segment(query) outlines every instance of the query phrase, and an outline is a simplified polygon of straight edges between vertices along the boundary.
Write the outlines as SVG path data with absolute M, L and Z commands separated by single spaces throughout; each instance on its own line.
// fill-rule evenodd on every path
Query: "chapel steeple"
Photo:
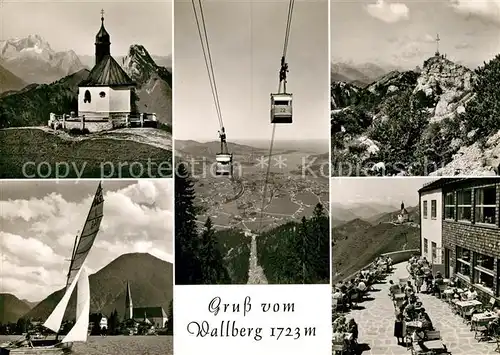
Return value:
M 104 10 L 101 10 L 101 26 L 99 31 L 96 36 L 95 43 L 95 55 L 96 59 L 95 64 L 97 65 L 106 55 L 110 55 L 110 37 L 104 26 Z
M 125 319 L 133 319 L 133 304 L 132 299 L 129 282 L 127 280 L 127 285 L 125 305 Z

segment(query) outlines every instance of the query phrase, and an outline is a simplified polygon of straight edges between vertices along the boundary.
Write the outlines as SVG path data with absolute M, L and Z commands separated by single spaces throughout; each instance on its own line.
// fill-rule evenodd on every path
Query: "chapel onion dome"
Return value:
M 101 20 L 101 26 L 99 31 L 96 36 L 96 43 L 109 43 L 110 41 L 110 36 L 108 32 L 106 30 L 104 26 L 104 18 L 102 15 Z

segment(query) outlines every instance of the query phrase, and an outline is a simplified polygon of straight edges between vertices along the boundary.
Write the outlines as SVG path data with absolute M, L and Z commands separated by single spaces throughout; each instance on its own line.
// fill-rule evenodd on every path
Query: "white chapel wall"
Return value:
M 110 87 L 79 87 L 78 104 L 78 116 L 85 115 L 88 120 L 93 119 L 106 118 L 109 116 L 110 108 Z M 85 102 L 87 90 L 90 94 L 90 102 Z
M 130 113 L 131 109 L 131 88 L 110 88 L 110 92 L 109 99 L 110 97 L 109 108 L 109 112 L 116 113 Z

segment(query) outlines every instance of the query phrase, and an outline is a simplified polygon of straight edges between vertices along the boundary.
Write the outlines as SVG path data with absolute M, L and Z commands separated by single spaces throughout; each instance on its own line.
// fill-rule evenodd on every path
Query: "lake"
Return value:
M 144 355 L 156 355 L 160 354 L 173 355 L 173 336 L 110 336 L 106 337 L 94 336 L 89 336 L 87 343 L 75 343 L 73 347 L 72 355 L 135 355 L 139 354 Z M 6 336 L 0 335 L 0 343 L 2 343 L 18 339 L 21 336 Z

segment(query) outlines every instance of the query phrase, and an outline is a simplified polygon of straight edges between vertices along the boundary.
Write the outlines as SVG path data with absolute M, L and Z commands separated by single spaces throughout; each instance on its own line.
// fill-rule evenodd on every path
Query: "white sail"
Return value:
M 60 329 L 65 312 L 71 296 L 76 285 L 79 280 L 75 278 L 69 287 L 66 288 L 66 292 L 53 311 L 44 323 L 44 327 L 48 328 L 57 333 Z M 81 269 L 80 269 L 77 275 L 79 277 Z
M 90 291 L 88 274 L 83 266 L 82 266 L 78 280 L 77 297 L 77 307 L 76 322 L 68 334 L 62 340 L 63 343 L 72 342 L 87 342 L 89 321 L 90 305 Z
M 100 227 L 103 215 L 103 206 L 104 202 L 101 184 L 99 184 L 81 234 L 79 238 L 75 242 L 75 246 L 73 252 L 69 271 L 68 273 L 67 286 L 72 283 L 90 251 L 94 242 Z
M 69 270 L 67 277 L 66 291 L 63 297 L 44 324 L 45 327 L 50 329 L 57 333 L 59 330 L 67 307 L 73 291 L 80 278 L 80 274 L 84 262 L 93 244 L 99 230 L 103 214 L 103 196 L 101 182 L 99 184 L 81 234 L 79 238 L 76 237 Z M 86 296 L 80 296 L 80 289 L 88 288 L 88 276 L 85 276 L 86 281 L 83 281 L 83 286 L 78 286 L 78 296 L 81 301 L 87 299 L 90 303 L 90 291 L 87 291 Z M 85 303 L 79 305 L 77 300 L 77 322 L 80 314 L 85 313 Z M 88 324 L 89 308 L 86 312 L 87 325 Z M 87 281 L 87 286 L 84 285 Z

